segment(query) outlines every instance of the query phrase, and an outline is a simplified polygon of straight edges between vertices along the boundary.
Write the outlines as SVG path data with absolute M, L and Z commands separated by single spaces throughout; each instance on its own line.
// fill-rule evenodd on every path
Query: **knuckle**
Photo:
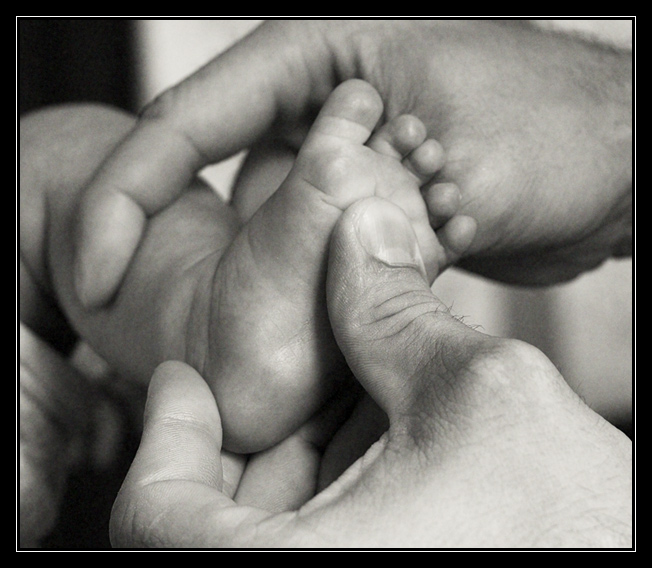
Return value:
M 139 114 L 139 119 L 145 121 L 152 121 L 169 120 L 173 118 L 176 110 L 179 106 L 179 97 L 178 90 L 181 86 L 177 86 L 169 89 L 158 95 L 143 107 Z
M 432 331 L 432 319 L 444 309 L 442 305 L 434 301 L 428 290 L 417 290 L 412 289 L 391 295 L 388 299 L 368 310 L 365 314 L 374 329 L 374 336 L 384 341 L 390 338 L 401 338 L 401 344 L 408 344 L 429 342 Z
M 476 352 L 468 364 L 468 370 L 476 384 L 492 392 L 508 392 L 512 394 L 521 393 L 528 396 L 540 394 L 542 388 L 549 388 L 553 382 L 559 380 L 561 376 L 553 364 L 544 353 L 534 346 L 523 341 L 511 339 L 494 339 Z
M 526 370 L 547 365 L 548 361 L 547 357 L 536 347 L 523 341 L 517 340 L 499 340 L 497 346 L 491 354 L 493 358 L 499 357 L 503 359 L 505 363 L 513 367 L 517 370 Z

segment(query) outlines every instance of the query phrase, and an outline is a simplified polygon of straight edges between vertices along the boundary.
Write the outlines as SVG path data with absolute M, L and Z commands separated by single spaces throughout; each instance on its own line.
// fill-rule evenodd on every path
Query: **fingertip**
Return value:
M 180 533 L 178 524 L 180 518 L 185 530 L 193 523 L 197 524 L 187 533 L 198 537 L 198 547 L 208 546 L 202 539 L 206 521 L 204 513 L 209 510 L 217 511 L 224 507 L 232 507 L 235 503 L 221 492 L 224 484 L 221 451 L 221 431 L 214 398 L 201 377 L 194 369 L 179 361 L 167 361 L 157 367 L 150 382 L 142 437 L 136 454 L 114 503 L 110 521 L 111 542 L 116 546 L 127 545 L 135 540 L 141 546 L 148 542 L 150 547 L 177 546 Z
M 168 360 L 159 364 L 153 372 L 148 389 L 148 403 L 152 402 L 159 411 L 166 414 L 171 413 L 175 414 L 181 410 L 180 415 L 185 416 L 208 417 L 212 421 L 215 417 L 216 404 L 214 396 L 205 380 L 194 368 L 184 362 L 173 360 Z
M 106 283 L 96 283 L 91 275 L 97 272 L 93 266 L 89 266 L 89 261 L 85 260 L 86 255 L 83 254 L 75 259 L 73 270 L 73 280 L 74 288 L 78 301 L 85 310 L 90 311 L 94 311 L 110 303 L 116 288 L 115 284 L 107 286 Z
M 143 440 L 139 452 L 148 469 L 168 479 L 191 480 L 221 489 L 222 472 L 219 454 L 222 444 L 222 427 L 215 399 L 208 385 L 195 369 L 180 361 L 167 361 L 160 364 L 153 372 L 149 386 L 144 417 Z
M 95 310 L 109 304 L 116 294 L 122 282 L 143 235 L 146 223 L 145 213 L 138 204 L 126 195 L 119 193 L 106 193 L 108 194 L 89 195 L 80 209 L 80 221 L 73 263 L 73 281 L 78 300 L 86 310 Z
M 364 207 L 360 207 L 355 219 L 356 234 L 359 242 L 370 257 L 390 267 L 411 267 L 419 271 L 425 278 L 426 273 L 417 237 L 409 220 L 401 208 L 388 201 L 381 199 L 371 199 L 364 202 Z
M 433 295 L 422 267 L 417 241 L 409 221 L 401 209 L 387 201 L 377 198 L 368 198 L 357 202 L 344 212 L 334 232 L 327 276 L 327 301 L 332 329 L 337 342 L 356 378 L 391 419 L 398 416 L 409 399 L 412 386 L 405 379 L 416 375 L 411 365 L 419 359 L 423 342 L 428 342 L 427 321 L 440 312 L 443 304 Z

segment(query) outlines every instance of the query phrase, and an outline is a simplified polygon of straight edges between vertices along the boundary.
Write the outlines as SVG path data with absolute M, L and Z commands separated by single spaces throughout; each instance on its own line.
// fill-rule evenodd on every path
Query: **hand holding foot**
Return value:
M 46 236 L 35 254 L 26 254 L 42 282 L 50 284 L 73 328 L 122 375 L 148 381 L 155 366 L 168 359 L 181 359 L 200 371 L 222 406 L 225 448 L 242 452 L 258 451 L 284 439 L 308 419 L 332 393 L 342 376 L 343 360 L 334 342 L 325 306 L 325 269 L 331 233 L 343 210 L 359 199 L 378 195 L 402 208 L 409 220 L 404 236 L 416 235 L 415 258 L 424 258 L 423 277 L 429 281 L 461 255 L 474 237 L 475 221 L 457 214 L 460 194 L 454 185 L 437 183 L 434 177 L 445 161 L 440 144 L 426 137 L 425 127 L 416 117 L 402 116 L 379 125 L 384 108 L 377 92 L 368 84 L 354 79 L 341 85 L 327 100 L 303 144 L 294 168 L 277 190 L 245 225 L 240 225 L 232 209 L 199 183 L 192 184 L 174 204 L 148 219 L 148 231 L 113 301 L 102 310 L 86 310 L 73 292 L 71 234 L 74 223 L 76 187 L 55 186 L 56 195 L 44 195 L 37 211 L 48 210 L 49 225 L 30 234 Z M 55 120 L 32 121 L 34 137 L 42 141 L 51 162 L 83 161 L 85 151 L 92 149 L 97 122 L 112 141 L 110 116 L 89 112 L 90 119 L 67 110 Z M 434 217 L 426 208 L 422 191 L 440 195 Z M 44 131 L 58 140 L 57 146 L 50 145 Z M 121 132 L 126 118 L 121 114 L 117 123 Z M 83 126 L 71 137 L 76 119 Z M 395 251 L 390 247 L 386 251 L 390 259 Z
M 466 20 L 374 21 L 270 21 L 203 69 L 155 101 L 91 183 L 82 202 L 76 253 L 77 291 L 86 307 L 100 306 L 111 300 L 142 238 L 148 218 L 172 204 L 203 166 L 220 160 L 270 135 L 297 149 L 314 112 L 342 79 L 362 78 L 377 88 L 386 103 L 386 116 L 391 119 L 407 112 L 423 118 L 429 135 L 441 142 L 449 157 L 439 179 L 457 184 L 461 191 L 461 211 L 479 221 L 479 232 L 464 261 L 467 267 L 491 277 L 524 284 L 560 282 L 593 267 L 612 255 L 631 253 L 632 210 L 632 54 L 572 37 L 540 31 L 524 22 Z
M 221 466 L 218 453 L 221 441 L 220 416 L 202 379 L 189 367 L 176 363 L 159 368 L 151 384 L 143 442 L 112 511 L 111 538 L 116 547 L 299 548 L 623 548 L 631 546 L 631 441 L 579 401 L 552 364 L 538 350 L 523 343 L 484 336 L 451 317 L 423 280 L 415 239 L 405 239 L 404 227 L 411 224 L 400 209 L 376 197 L 358 202 L 344 213 L 335 230 L 328 274 L 329 308 L 335 336 L 359 381 L 389 417 L 389 429 L 369 451 L 332 484 L 297 510 L 276 513 L 232 500 L 221 488 Z M 390 260 L 382 243 L 404 252 Z M 293 464 L 280 461 L 280 471 Z
M 312 415 L 332 392 L 343 363 L 332 337 L 326 308 L 325 269 L 331 233 L 343 210 L 362 198 L 377 196 L 390 200 L 404 211 L 411 223 L 401 229 L 409 240 L 414 232 L 418 246 L 413 258 L 424 258 L 423 275 L 430 282 L 468 248 L 476 231 L 473 219 L 455 215 L 459 200 L 449 185 L 442 189 L 437 226 L 433 231 L 420 188 L 425 185 L 430 193 L 437 193 L 439 186 L 431 180 L 443 162 L 443 151 L 437 142 L 426 139 L 425 128 L 415 117 L 402 116 L 375 129 L 384 109 L 376 90 L 362 81 L 352 80 L 339 86 L 328 99 L 304 141 L 295 164 L 284 182 L 242 229 L 220 261 L 216 279 L 220 290 L 212 290 L 212 320 L 196 323 L 199 328 L 208 327 L 208 354 L 200 369 L 220 401 L 227 448 L 243 451 L 260 450 L 286 437 Z M 396 251 L 388 247 L 386 254 L 391 258 Z

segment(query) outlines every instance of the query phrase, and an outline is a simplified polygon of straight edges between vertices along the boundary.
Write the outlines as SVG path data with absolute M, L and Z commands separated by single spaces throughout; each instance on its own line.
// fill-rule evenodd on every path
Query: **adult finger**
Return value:
M 223 486 L 221 457 L 221 430 L 219 414 L 213 395 L 204 380 L 188 365 L 178 362 L 166 362 L 157 368 L 150 383 L 141 444 L 113 507 L 110 526 L 112 545 L 120 548 L 265 548 L 282 543 L 292 536 L 295 516 L 291 513 L 276 515 L 266 510 L 236 503 L 226 495 L 227 488 Z
M 222 493 L 221 436 L 220 420 L 212 394 L 202 378 L 191 368 L 183 363 L 167 362 L 158 367 L 152 378 L 149 390 L 141 444 L 113 508 L 110 525 L 112 544 L 117 547 L 149 547 L 212 546 L 214 536 L 202 511 L 217 510 L 234 505 L 232 501 Z
M 75 280 L 78 296 L 86 307 L 98 307 L 109 301 L 115 292 L 141 239 L 148 218 L 173 202 L 203 166 L 225 158 L 250 145 L 278 119 L 288 121 L 302 114 L 313 98 L 312 76 L 331 78 L 333 73 L 322 73 L 312 62 L 327 68 L 330 63 L 328 52 L 320 53 L 320 44 L 311 24 L 303 22 L 301 28 L 289 21 L 275 21 L 267 23 L 183 82 L 169 90 L 148 106 L 133 129 L 102 166 L 82 197 L 79 211 L 76 244 Z M 310 66 L 305 59 L 305 53 L 311 54 Z
M 414 403 L 433 390 L 429 381 L 445 378 L 450 371 L 450 355 L 463 340 L 466 347 L 480 335 L 451 316 L 447 308 L 432 292 L 427 281 L 416 238 L 407 218 L 400 208 L 380 198 L 369 198 L 356 203 L 344 213 L 332 236 L 327 288 L 329 313 L 335 337 L 354 374 L 389 417 L 390 421 L 413 409 Z
M 20 344 L 20 429 L 19 462 L 20 476 L 20 519 L 19 536 L 21 547 L 37 547 L 40 539 L 48 534 L 56 521 L 64 492 L 66 479 L 73 469 L 91 449 L 87 447 L 85 434 L 89 433 L 95 401 L 92 388 L 76 370 L 58 353 L 21 323 L 19 340 Z

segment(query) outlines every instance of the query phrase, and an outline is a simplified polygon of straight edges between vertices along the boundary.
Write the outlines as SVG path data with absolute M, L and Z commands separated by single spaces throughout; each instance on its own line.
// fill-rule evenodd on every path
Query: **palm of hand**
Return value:
M 402 70 L 405 93 L 421 93 L 417 98 L 406 97 L 393 107 L 395 112 L 411 112 L 421 117 L 448 152 L 448 161 L 441 174 L 444 179 L 459 184 L 463 197 L 462 211 L 478 219 L 479 231 L 466 264 L 476 271 L 498 279 L 530 284 L 546 284 L 571 278 L 597 265 L 618 251 L 627 221 L 629 179 L 616 165 L 631 163 L 630 129 L 620 123 L 621 117 L 608 113 L 604 98 L 584 90 L 577 68 L 559 67 L 557 57 L 564 57 L 564 42 L 547 45 L 551 38 L 516 27 L 516 34 L 533 35 L 519 43 L 519 51 L 510 50 L 510 38 L 501 35 L 499 26 L 478 28 L 462 38 L 459 28 L 445 29 L 447 51 L 437 50 L 432 34 L 412 34 L 406 44 L 400 44 L 399 64 L 385 75 L 392 76 Z M 415 73 L 414 53 L 435 55 L 421 57 L 422 73 Z M 386 94 L 392 98 L 396 91 L 387 89 Z
M 498 280 L 527 284 L 549 284 L 573 278 L 615 254 L 626 254 L 631 230 L 631 95 L 626 77 L 631 71 L 631 61 L 609 50 L 559 36 L 546 35 L 525 25 L 475 21 L 393 21 L 362 25 L 350 24 L 345 30 L 353 40 L 343 42 L 348 47 L 336 56 L 342 77 L 359 76 L 376 87 L 385 101 L 388 119 L 406 112 L 420 117 L 429 129 L 429 135 L 441 142 L 449 157 L 439 179 L 456 183 L 462 191 L 462 212 L 478 220 L 478 234 L 462 266 Z M 617 74 L 616 87 L 604 84 L 604 92 L 592 87 L 587 77 L 610 57 Z M 340 32 L 325 25 L 317 30 L 330 38 Z M 612 99 L 623 105 L 610 105 Z

